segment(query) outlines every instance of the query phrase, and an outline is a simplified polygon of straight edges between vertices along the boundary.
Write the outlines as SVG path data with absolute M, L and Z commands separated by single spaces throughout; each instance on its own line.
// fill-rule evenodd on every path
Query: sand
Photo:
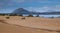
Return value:
M 26 17 L 24 18 L 26 19 L 21 19 L 25 17 L 16 16 L 9 16 L 11 18 L 7 19 L 5 18 L 8 17 L 8 16 L 0 16 L 0 33 L 59 33 L 60 31 L 60 18 L 52 18 L 54 19 L 50 18 L 46 18 L 34 17 Z

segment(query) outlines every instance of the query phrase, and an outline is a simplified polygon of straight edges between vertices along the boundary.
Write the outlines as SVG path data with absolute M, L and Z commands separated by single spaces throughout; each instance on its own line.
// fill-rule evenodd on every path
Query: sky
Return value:
M 0 13 L 9 13 L 14 11 L 15 9 L 19 8 L 23 8 L 30 11 L 37 12 L 60 12 L 60 0 L 0 0 Z

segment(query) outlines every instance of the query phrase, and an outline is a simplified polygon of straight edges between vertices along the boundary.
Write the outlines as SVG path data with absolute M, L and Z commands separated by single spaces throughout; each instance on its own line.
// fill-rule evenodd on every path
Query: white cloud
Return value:
M 57 5 L 56 7 L 56 11 L 60 11 L 60 5 Z
M 32 2 L 36 1 L 34 2 L 43 3 L 60 3 L 59 0 L 28 0 L 28 1 Z
M 47 9 L 48 11 L 48 7 L 40 7 L 42 8 L 36 7 L 30 7 L 26 8 L 27 10 L 31 11 L 35 12 L 33 11 L 38 12 L 46 12 Z
M 53 6 L 47 7 L 49 6 L 39 7 L 31 7 L 25 8 L 30 11 L 31 11 L 35 12 L 33 11 L 38 12 L 55 12 L 59 11 L 60 13 L 60 5 L 55 5 L 57 6 Z

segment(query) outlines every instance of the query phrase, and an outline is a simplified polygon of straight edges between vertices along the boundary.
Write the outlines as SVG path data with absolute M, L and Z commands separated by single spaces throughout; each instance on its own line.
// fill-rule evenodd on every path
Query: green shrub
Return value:
M 33 17 L 33 15 L 31 14 L 29 14 L 28 17 Z
M 39 15 L 35 16 L 38 17 L 39 17 Z
M 20 19 L 25 19 L 25 17 L 24 17 Z
M 9 16 L 17 16 L 17 14 L 9 14 Z
M 6 17 L 6 19 L 9 19 L 11 17 Z
M 17 16 L 17 14 L 13 14 L 13 16 Z
M 5 16 L 5 14 L 0 14 L 1 16 Z
M 17 15 L 20 16 L 24 16 L 21 14 Z
M 55 18 L 53 16 L 50 18 Z

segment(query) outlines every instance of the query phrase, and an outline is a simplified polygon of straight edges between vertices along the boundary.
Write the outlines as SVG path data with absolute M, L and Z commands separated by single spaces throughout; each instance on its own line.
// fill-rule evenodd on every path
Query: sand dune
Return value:
M 15 16 L 17 17 L 9 17 L 11 18 L 5 21 L 8 23 L 15 24 L 28 27 L 37 28 L 42 28 L 54 30 L 60 30 L 60 18 L 51 19 L 45 18 L 33 17 L 24 17 L 27 18 L 23 20 L 20 18 L 24 18 L 23 17 L 19 17 Z
M 20 26 L 8 24 L 2 23 L 0 21 L 0 33 L 59 33 L 54 31 L 43 30 L 35 28 L 24 27 L 19 25 Z
M 60 32 L 60 18 L 48 19 L 50 18 L 45 18 L 33 17 L 25 17 L 25 19 L 21 19 L 24 17 L 16 16 L 9 16 L 11 18 L 7 19 L 6 18 L 7 16 L 0 16 L 0 33 L 56 33 Z

